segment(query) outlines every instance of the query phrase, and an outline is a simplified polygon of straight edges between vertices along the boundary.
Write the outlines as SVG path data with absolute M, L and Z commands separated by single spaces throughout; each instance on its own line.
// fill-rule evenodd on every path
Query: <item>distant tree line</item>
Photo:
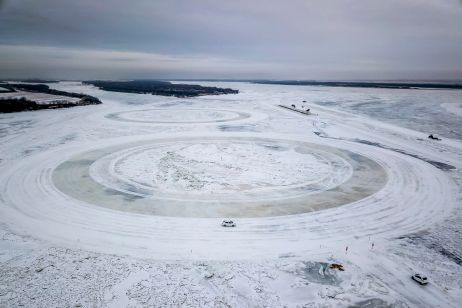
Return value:
M 58 101 L 42 104 L 24 98 L 0 98 L 0 113 L 6 113 L 35 110 L 65 108 L 79 106 L 101 104 L 101 101 L 97 98 L 86 94 L 69 92 L 51 89 L 47 85 L 39 84 L 0 84 L 0 87 L 5 88 L 11 91 L 21 90 L 24 91 L 49 94 L 70 97 L 79 98 L 78 102 L 65 101 L 65 102 Z
M 253 83 L 260 84 L 294 85 L 305 86 L 318 86 L 341 87 L 375 88 L 405 89 L 416 89 L 420 88 L 427 89 L 462 89 L 462 84 L 458 83 L 427 83 L 421 82 L 415 83 L 403 82 L 352 82 L 330 81 L 308 81 L 286 80 L 272 81 L 274 80 L 254 80 Z
M 81 99 L 88 103 L 101 104 L 101 102 L 98 98 L 88 95 L 80 93 L 68 92 L 49 88 L 49 86 L 42 84 L 14 84 L 0 84 L 0 87 L 12 90 L 19 90 L 33 92 L 43 93 L 62 96 L 72 97 Z
M 40 104 L 22 97 L 23 98 L 0 98 L 0 113 L 8 113 L 26 111 L 30 111 L 46 109 L 53 109 L 74 107 L 76 106 L 91 105 L 95 103 L 82 100 L 75 102 L 55 102 L 44 104 Z
M 123 81 L 105 81 L 98 80 L 94 81 L 84 81 L 84 83 L 93 85 L 103 90 L 108 91 L 131 93 L 150 94 L 164 96 L 187 97 L 194 97 L 204 95 L 237 94 L 240 91 L 228 88 L 209 87 L 197 85 L 185 84 L 174 84 L 165 81 L 147 80 Z
M 36 78 L 32 78 L 30 79 L 9 79 L 9 81 L 16 82 L 33 83 L 39 83 L 43 84 L 44 83 L 57 83 L 60 81 L 58 80 L 40 79 Z

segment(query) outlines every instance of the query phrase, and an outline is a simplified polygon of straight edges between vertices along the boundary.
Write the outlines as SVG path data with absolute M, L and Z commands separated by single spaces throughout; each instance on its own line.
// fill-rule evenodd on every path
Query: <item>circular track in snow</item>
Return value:
M 216 137 L 195 137 L 186 139 L 179 138 L 154 140 L 117 145 L 87 152 L 74 157 L 60 164 L 53 173 L 53 180 L 56 187 L 67 195 L 91 204 L 118 210 L 159 216 L 186 217 L 263 217 L 297 214 L 335 207 L 363 199 L 375 193 L 385 185 L 387 178 L 385 170 L 376 162 L 362 155 L 342 149 L 302 141 L 249 137 L 220 138 Z
M 138 110 L 113 113 L 106 115 L 106 118 L 119 121 L 130 122 L 160 124 L 198 124 L 217 123 L 242 120 L 252 117 L 250 113 L 232 110 L 210 109 L 182 109 L 178 112 L 167 109 L 144 109 L 142 110 Z
M 174 141 L 178 135 L 162 135 L 156 139 L 132 136 L 95 142 L 51 149 L 29 157 L 21 158 L 21 164 L 11 164 L 3 168 L 0 178 L 3 184 L 0 193 L 1 202 L 0 213 L 8 227 L 17 232 L 41 238 L 66 247 L 81 248 L 108 253 L 127 254 L 144 258 L 177 259 L 189 258 L 202 259 L 237 259 L 278 257 L 288 252 L 298 255 L 330 255 L 333 249 L 367 236 L 393 238 L 417 232 L 430 227 L 451 211 L 457 204 L 454 191 L 458 188 L 444 172 L 423 161 L 403 154 L 366 145 L 337 140 L 310 138 L 314 143 L 341 150 L 346 149 L 359 158 L 366 157 L 376 162 L 387 172 L 386 184 L 378 191 L 368 197 L 355 201 L 344 200 L 343 206 L 294 215 L 236 219 L 237 227 L 230 230 L 220 226 L 221 218 L 201 218 L 143 215 L 128 211 L 133 201 L 150 199 L 130 194 L 125 194 L 102 185 L 91 179 L 90 187 L 79 181 L 74 181 L 76 189 L 91 196 L 95 183 L 114 197 L 115 202 L 125 199 L 125 203 L 115 203 L 121 209 L 115 210 L 109 207 L 95 206 L 97 200 L 82 201 L 65 193 L 56 187 L 58 173 L 56 166 L 72 168 L 72 162 L 78 167 L 86 164 L 86 168 L 75 169 L 87 174 L 69 172 L 69 176 L 89 176 L 90 166 L 97 160 L 110 154 L 110 149 L 117 151 L 142 146 L 150 146 L 167 141 Z M 306 135 L 292 136 L 272 134 L 270 139 L 300 142 L 310 140 Z M 226 138 L 240 139 L 261 138 L 259 134 L 234 134 L 226 134 Z M 197 138 L 193 133 L 189 139 L 183 133 L 181 141 Z M 208 138 L 224 139 L 223 134 L 215 134 Z M 197 211 L 197 207 L 187 206 L 184 211 Z M 280 203 L 281 208 L 289 202 Z M 73 182 L 68 177 L 62 180 Z M 309 200 L 310 195 L 306 195 L 304 200 Z M 83 159 L 77 159 L 80 152 Z

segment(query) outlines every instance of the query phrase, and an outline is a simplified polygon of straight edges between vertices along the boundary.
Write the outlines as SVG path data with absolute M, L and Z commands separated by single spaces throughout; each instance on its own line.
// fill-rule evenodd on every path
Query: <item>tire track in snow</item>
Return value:
M 447 214 L 454 205 L 454 185 L 444 173 L 423 161 L 395 152 L 365 145 L 338 140 L 317 140 L 312 142 L 348 149 L 372 159 L 379 163 L 388 173 L 388 181 L 383 189 L 370 197 L 339 207 L 311 213 L 274 217 L 238 219 L 238 228 L 232 230 L 220 228 L 220 219 L 204 218 L 161 217 L 122 212 L 94 206 L 66 196 L 53 185 L 52 170 L 61 162 L 81 151 L 81 147 L 66 147 L 49 151 L 23 160 L 23 164 L 10 165 L 0 176 L 3 184 L 1 193 L 2 205 L 0 212 L 12 229 L 67 246 L 76 246 L 98 251 L 154 258 L 192 258 L 213 259 L 266 257 L 277 256 L 288 251 L 298 254 L 314 253 L 328 254 L 344 243 L 369 236 L 392 238 L 427 228 Z

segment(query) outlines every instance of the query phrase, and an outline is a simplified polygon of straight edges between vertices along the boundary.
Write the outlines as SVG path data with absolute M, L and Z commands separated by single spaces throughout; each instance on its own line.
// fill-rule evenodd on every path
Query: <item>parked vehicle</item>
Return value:
M 223 220 L 221 224 L 221 226 L 226 227 L 234 227 L 237 225 L 231 220 Z
M 428 284 L 428 280 L 427 277 L 420 274 L 414 274 L 413 276 L 412 274 L 412 279 L 418 283 L 422 285 L 424 285 Z

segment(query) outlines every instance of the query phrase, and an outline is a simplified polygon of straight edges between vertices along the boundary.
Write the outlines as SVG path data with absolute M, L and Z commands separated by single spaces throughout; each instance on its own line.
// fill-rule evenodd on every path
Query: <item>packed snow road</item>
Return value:
M 303 115 L 279 108 L 279 104 L 302 101 L 307 90 L 291 87 L 237 84 L 242 93 L 235 96 L 207 97 L 183 100 L 145 95 L 112 93 L 75 83 L 62 83 L 55 86 L 102 97 L 104 105 L 53 111 L 32 112 L 1 116 L 2 133 L 0 187 L 0 218 L 4 230 L 60 247 L 147 260 L 197 260 L 207 262 L 258 262 L 286 258 L 313 261 L 340 260 L 350 262 L 360 270 L 388 272 L 384 288 L 393 289 L 398 303 L 412 303 L 414 296 L 401 294 L 392 284 L 401 274 L 391 274 L 402 260 L 393 259 L 386 249 L 398 239 L 428 231 L 458 211 L 461 193 L 462 143 L 456 140 L 429 141 L 424 134 L 337 110 L 311 105 L 313 115 Z M 228 229 L 220 227 L 221 219 L 230 218 L 237 222 L 237 228 Z M 371 255 L 371 243 L 383 247 L 384 256 Z M 445 296 L 435 290 L 436 300 L 423 297 L 420 303 L 430 300 L 435 304 Z M 373 261 L 389 265 L 374 268 Z M 350 302 L 359 295 L 352 290 Z M 453 296 L 460 296 L 460 289 L 456 288 Z M 247 298 L 244 304 L 252 306 L 252 300 Z M 443 303 L 451 304 L 453 298 L 449 297 Z

